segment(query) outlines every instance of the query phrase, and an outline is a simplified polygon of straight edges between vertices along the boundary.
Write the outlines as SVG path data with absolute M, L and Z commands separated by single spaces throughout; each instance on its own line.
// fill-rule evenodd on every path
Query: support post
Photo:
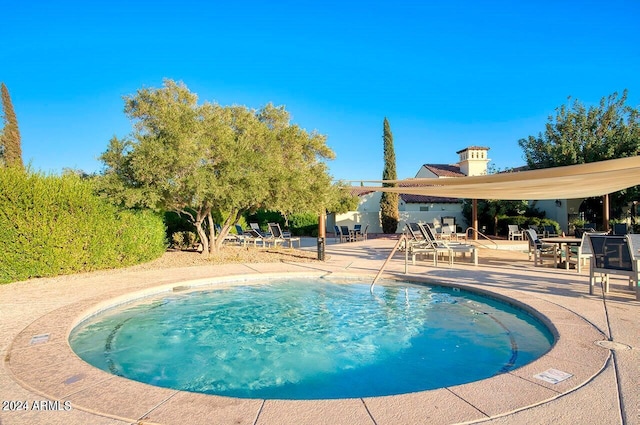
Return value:
M 478 240 L 478 235 L 477 231 L 478 227 L 478 221 L 477 210 L 478 206 L 477 199 L 473 199 L 472 202 L 472 218 L 473 236 L 473 240 L 476 241 Z
M 604 231 L 608 231 L 610 230 L 609 221 L 609 194 L 605 194 L 603 197 L 603 227 Z
M 321 261 L 325 261 L 325 255 L 326 233 L 326 216 L 323 212 L 319 216 L 318 232 L 317 245 L 317 259 Z

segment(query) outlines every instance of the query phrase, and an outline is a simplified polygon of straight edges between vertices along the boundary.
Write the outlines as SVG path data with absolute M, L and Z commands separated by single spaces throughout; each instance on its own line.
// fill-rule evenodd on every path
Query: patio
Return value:
M 560 423 L 640 424 L 640 355 L 640 306 L 624 279 L 611 278 L 611 291 L 604 299 L 600 290 L 590 297 L 587 274 L 569 270 L 533 266 L 523 251 L 481 249 L 479 267 L 460 260 L 453 266 L 432 267 L 430 261 L 419 261 L 404 274 L 404 255 L 397 254 L 386 269 L 385 276 L 458 285 L 509 297 L 538 311 L 554 325 L 559 335 L 558 343 L 545 356 L 519 369 L 478 382 L 435 390 L 397 396 L 339 400 L 301 401 L 232 399 L 154 387 L 107 374 L 82 362 L 69 349 L 66 338 L 79 317 L 134 292 L 156 291 L 163 286 L 170 288 L 181 282 L 199 280 L 206 282 L 231 276 L 283 273 L 322 274 L 359 274 L 373 277 L 396 242 L 392 239 L 372 238 L 366 241 L 337 244 L 327 239 L 327 262 L 235 264 L 135 271 L 127 269 L 35 280 L 0 286 L 0 345 L 4 359 L 0 374 L 0 391 L 3 401 L 28 401 L 30 410 L 0 410 L 0 424 L 126 424 L 130 423 L 197 424 L 267 424 L 408 424 L 488 423 L 493 424 Z M 573 377 L 556 384 L 550 384 L 532 377 L 551 368 L 570 373 Z M 48 400 L 60 400 L 59 410 L 33 410 L 32 403 Z M 315 238 L 302 240 L 303 249 L 315 250 Z M 46 342 L 34 343 L 33 336 L 48 335 Z M 64 410 L 64 401 L 70 402 L 71 410 Z M 597 341 L 608 341 L 603 348 Z

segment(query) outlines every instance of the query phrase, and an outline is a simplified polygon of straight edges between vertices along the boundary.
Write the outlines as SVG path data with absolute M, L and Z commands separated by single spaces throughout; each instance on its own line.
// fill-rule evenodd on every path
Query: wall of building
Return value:
M 457 228 L 458 226 L 463 232 L 468 226 L 462 213 L 462 203 L 438 203 L 420 204 L 399 202 L 399 225 L 396 233 L 402 233 L 404 230 L 405 223 L 410 222 L 432 223 L 439 227 L 443 217 L 454 217 Z M 373 192 L 360 196 L 360 202 L 356 211 L 352 211 L 342 214 L 332 214 L 327 217 L 327 232 L 334 232 L 334 225 L 347 226 L 351 228 L 356 224 L 360 224 L 363 228 L 369 224 L 368 233 L 382 233 L 380 214 L 380 200 L 383 192 Z M 420 211 L 420 207 L 427 207 L 430 211 Z
M 415 178 L 434 178 L 439 177 L 424 166 L 422 166 L 416 175 Z
M 556 221 L 559 223 L 561 230 L 567 234 L 569 233 L 568 224 L 568 210 L 569 202 L 563 199 L 564 200 L 541 200 L 532 202 L 529 204 L 534 206 L 540 211 L 545 212 L 545 217 Z
M 334 225 L 352 227 L 356 224 L 360 224 L 363 228 L 368 225 L 368 233 L 382 233 L 382 230 L 379 211 L 371 212 L 352 211 L 344 214 L 332 214 L 327 217 L 327 232 L 334 232 Z M 443 217 L 454 217 L 456 226 L 464 232 L 468 226 L 460 209 L 457 211 L 441 211 L 443 210 L 425 212 L 415 211 L 399 211 L 399 224 L 396 233 L 403 233 L 405 224 L 411 222 L 432 223 L 439 227 L 441 224 Z

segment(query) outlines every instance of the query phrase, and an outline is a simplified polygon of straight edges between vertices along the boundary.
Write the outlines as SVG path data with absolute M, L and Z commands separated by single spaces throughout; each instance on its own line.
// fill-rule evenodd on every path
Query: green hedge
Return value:
M 309 236 L 318 237 L 318 226 L 319 218 L 317 214 L 309 213 L 300 213 L 298 214 L 292 214 L 289 218 L 290 229 L 292 234 L 296 236 Z
M 48 176 L 13 168 L 0 168 L 0 239 L 3 245 L 3 254 L 0 258 L 0 283 L 4 283 L 36 277 L 43 277 L 131 265 L 157 258 L 166 249 L 164 224 L 161 217 L 148 211 L 122 211 L 93 194 L 91 183 L 74 175 Z

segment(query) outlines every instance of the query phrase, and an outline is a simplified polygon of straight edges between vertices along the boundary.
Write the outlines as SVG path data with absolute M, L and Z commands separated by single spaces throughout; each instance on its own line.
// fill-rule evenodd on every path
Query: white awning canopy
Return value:
M 395 187 L 367 186 L 360 188 L 366 190 L 432 196 L 477 199 L 525 200 L 570 199 L 600 196 L 640 184 L 640 156 L 636 156 L 590 163 L 518 172 L 454 178 L 415 178 L 402 180 L 374 181 L 366 181 L 370 183 L 397 183 Z

